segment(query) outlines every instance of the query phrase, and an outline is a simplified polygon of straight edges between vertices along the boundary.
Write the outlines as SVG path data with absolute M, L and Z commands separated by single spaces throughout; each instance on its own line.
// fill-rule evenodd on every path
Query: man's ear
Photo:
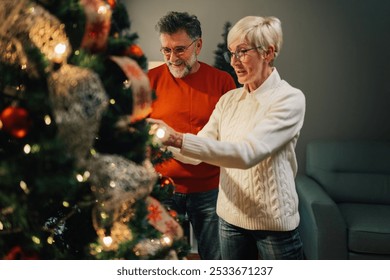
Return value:
M 202 44 L 203 44 L 202 38 L 199 38 L 196 43 L 196 53 L 198 56 L 202 48 Z

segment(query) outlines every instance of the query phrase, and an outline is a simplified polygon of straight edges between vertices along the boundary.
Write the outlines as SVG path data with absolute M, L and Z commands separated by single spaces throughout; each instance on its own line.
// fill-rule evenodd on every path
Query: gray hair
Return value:
M 272 17 L 246 16 L 237 22 L 231 29 L 228 34 L 227 41 L 228 46 L 233 42 L 238 40 L 244 42 L 251 44 L 253 47 L 258 46 L 262 46 L 260 51 L 267 51 L 270 46 L 274 46 L 275 50 L 275 58 L 279 54 L 283 41 L 283 35 L 282 31 L 281 22 L 277 17 Z
M 186 12 L 179 12 L 171 11 L 164 16 L 160 19 L 156 26 L 156 30 L 161 34 L 162 33 L 173 34 L 181 30 L 185 30 L 185 31 L 191 39 L 201 38 L 202 34 L 201 25 L 198 19 L 195 15 L 191 15 Z

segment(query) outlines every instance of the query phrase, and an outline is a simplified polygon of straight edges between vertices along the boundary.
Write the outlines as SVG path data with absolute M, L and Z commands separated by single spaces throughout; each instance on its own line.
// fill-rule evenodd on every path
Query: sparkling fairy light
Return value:
M 62 63 L 66 55 L 67 48 L 66 44 L 62 43 L 58 43 L 54 48 L 54 52 L 53 54 L 52 61 L 56 63 Z
M 160 139 L 164 138 L 166 134 L 166 130 L 164 128 L 160 127 L 159 127 L 156 132 L 156 136 Z
M 104 236 L 102 240 L 104 244 L 104 245 L 108 247 L 111 246 L 111 245 L 113 241 L 112 237 L 110 236 L 105 236 L 105 238 Z
M 26 144 L 23 149 L 23 150 L 25 154 L 29 154 L 31 151 L 31 146 L 28 144 Z
M 51 117 L 49 115 L 45 115 L 44 117 L 44 121 L 46 125 L 50 125 L 52 121 L 51 122 Z

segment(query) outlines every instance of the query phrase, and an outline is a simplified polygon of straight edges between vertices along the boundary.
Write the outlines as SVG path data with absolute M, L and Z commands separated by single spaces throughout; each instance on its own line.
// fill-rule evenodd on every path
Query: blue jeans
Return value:
M 290 259 L 295 260 L 299 260 L 303 259 L 303 253 L 302 244 L 299 233 L 297 229 L 290 231 L 276 231 L 250 230 L 244 229 L 230 224 L 220 218 L 220 238 L 222 259 L 233 260 L 246 260 L 253 259 L 276 260 L 286 260 Z
M 187 214 L 189 221 L 193 228 L 194 234 L 197 240 L 198 246 L 198 252 L 201 259 L 206 260 L 216 260 L 221 259 L 218 231 L 219 221 L 216 212 L 216 202 L 218 194 L 218 188 L 210 191 L 204 192 L 186 194 L 180 193 L 174 193 L 172 198 L 164 202 L 165 205 L 178 212 L 178 214 L 183 215 Z

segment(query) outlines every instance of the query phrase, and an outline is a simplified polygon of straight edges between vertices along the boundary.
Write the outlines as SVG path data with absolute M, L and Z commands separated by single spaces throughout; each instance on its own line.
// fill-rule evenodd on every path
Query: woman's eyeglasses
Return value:
M 237 50 L 234 52 L 232 52 L 228 51 L 223 54 L 224 57 L 227 62 L 230 63 L 232 58 L 234 57 L 240 61 L 245 58 L 245 56 L 248 51 L 260 48 L 264 48 L 262 46 L 258 46 L 256 47 L 255 47 L 247 49 L 243 49 Z

